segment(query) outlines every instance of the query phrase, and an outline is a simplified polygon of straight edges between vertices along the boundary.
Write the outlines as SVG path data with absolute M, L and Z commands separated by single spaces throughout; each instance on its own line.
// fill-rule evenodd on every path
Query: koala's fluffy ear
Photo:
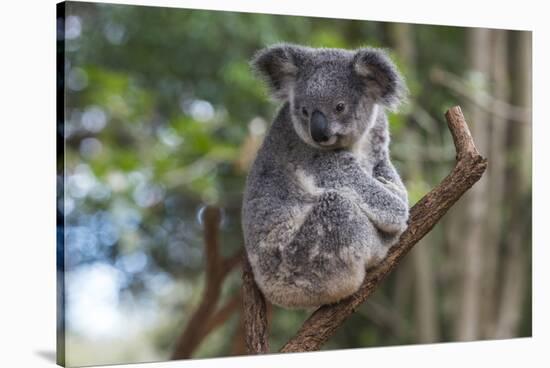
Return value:
M 381 104 L 390 109 L 396 109 L 406 97 L 408 91 L 403 78 L 392 61 L 390 59 L 385 52 L 379 49 L 365 48 L 357 51 L 353 60 L 353 66 L 356 73 L 363 79 L 367 93 Z
M 272 95 L 275 99 L 283 101 L 288 99 L 290 90 L 295 80 L 299 69 L 303 63 L 307 52 L 306 48 L 289 44 L 278 44 L 258 51 L 251 61 L 251 67 L 260 77 L 266 81 Z

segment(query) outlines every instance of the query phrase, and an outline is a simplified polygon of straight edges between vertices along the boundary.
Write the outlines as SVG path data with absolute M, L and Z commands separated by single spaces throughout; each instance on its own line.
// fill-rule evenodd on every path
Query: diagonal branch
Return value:
M 237 266 L 241 264 L 243 257 L 244 251 L 244 247 L 242 247 L 234 254 L 224 259 L 223 260 L 220 265 L 221 270 L 220 271 L 220 272 L 224 278 L 229 272 L 230 272 Z
M 319 349 L 357 308 L 368 298 L 383 279 L 391 272 L 410 249 L 428 233 L 458 199 L 481 178 L 487 166 L 487 161 L 478 153 L 459 106 L 450 109 L 445 114 L 453 139 L 456 150 L 456 165 L 448 176 L 436 187 L 422 198 L 410 211 L 409 225 L 397 244 L 390 249 L 387 256 L 381 263 L 367 271 L 367 275 L 360 289 L 349 297 L 335 304 L 322 306 L 307 319 L 294 337 L 281 348 L 281 352 L 315 351 Z M 247 347 L 250 354 L 269 353 L 266 311 L 266 301 L 256 285 L 249 265 L 245 257 L 243 277 L 243 292 Z
M 453 107 L 445 114 L 449 128 L 452 134 L 457 154 L 457 163 L 449 175 L 436 187 L 422 198 L 411 210 L 408 228 L 402 235 L 398 243 L 391 248 L 387 256 L 381 263 L 367 271 L 367 275 L 360 289 L 353 295 L 335 304 L 323 306 L 314 312 L 304 323 L 295 336 L 291 339 L 281 348 L 281 352 L 317 351 L 334 333 L 353 312 L 366 300 L 385 277 L 393 270 L 408 251 L 429 232 L 455 202 L 474 184 L 480 179 L 487 166 L 487 161 L 480 155 L 475 146 L 469 130 L 459 107 Z
M 531 109 L 510 104 L 507 102 L 496 98 L 484 90 L 472 91 L 464 81 L 459 77 L 447 71 L 436 67 L 432 69 L 430 77 L 433 81 L 446 87 L 456 93 L 464 97 L 493 115 L 506 119 L 509 119 L 522 124 L 529 124 L 531 113 Z
M 225 323 L 229 319 L 233 313 L 237 311 L 241 305 L 241 296 L 239 292 L 233 296 L 210 317 L 206 322 L 203 327 L 201 331 L 198 339 L 201 340 L 218 327 Z

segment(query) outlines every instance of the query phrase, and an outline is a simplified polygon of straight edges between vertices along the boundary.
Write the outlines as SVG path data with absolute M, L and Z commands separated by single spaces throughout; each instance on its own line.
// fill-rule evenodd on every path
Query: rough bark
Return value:
M 334 333 L 343 323 L 371 294 L 388 273 L 392 271 L 413 246 L 429 232 L 453 204 L 474 184 L 481 178 L 487 166 L 487 161 L 478 153 L 471 136 L 470 132 L 459 107 L 453 107 L 445 113 L 455 146 L 457 162 L 450 174 L 436 187 L 427 194 L 411 209 L 409 225 L 397 244 L 391 248 L 386 258 L 377 266 L 368 270 L 367 275 L 360 289 L 349 297 L 335 304 L 323 306 L 314 312 L 304 323 L 295 336 L 291 339 L 281 348 L 281 352 L 315 351 L 319 349 Z M 265 301 L 255 286 L 249 268 L 245 273 L 246 289 L 256 292 L 260 295 L 250 295 L 245 316 L 249 322 L 247 332 L 249 353 L 267 352 L 267 321 L 265 317 Z
M 267 308 L 265 298 L 255 283 L 250 264 L 246 256 L 243 256 L 243 281 L 242 288 L 244 321 L 247 350 L 249 354 L 269 353 L 268 328 Z

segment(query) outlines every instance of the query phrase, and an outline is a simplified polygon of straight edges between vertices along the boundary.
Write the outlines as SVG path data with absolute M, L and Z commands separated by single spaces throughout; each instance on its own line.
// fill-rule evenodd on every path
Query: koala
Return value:
M 382 50 L 371 48 L 352 50 L 322 48 L 318 49 L 289 44 L 278 44 L 259 51 L 251 62 L 251 66 L 266 83 L 272 95 L 281 106 L 258 152 L 247 178 L 243 199 L 242 218 L 245 246 L 256 283 L 268 300 L 274 304 L 291 309 L 306 309 L 337 302 L 358 290 L 369 267 L 381 261 L 406 228 L 409 214 L 407 192 L 396 170 L 390 161 L 388 124 L 386 110 L 395 109 L 405 97 L 407 90 L 403 79 L 390 59 Z

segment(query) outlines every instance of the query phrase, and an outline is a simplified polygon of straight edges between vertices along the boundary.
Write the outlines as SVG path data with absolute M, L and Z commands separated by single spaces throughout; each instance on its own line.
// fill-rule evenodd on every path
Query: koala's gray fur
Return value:
M 381 260 L 406 228 L 408 217 L 407 192 L 389 157 L 389 133 L 385 109 L 394 109 L 406 95 L 406 88 L 401 76 L 383 51 L 369 48 L 354 51 L 337 49 L 318 49 L 286 44 L 279 44 L 260 51 L 252 61 L 252 66 L 267 83 L 274 97 L 283 103 L 260 149 L 248 176 L 243 205 L 243 225 L 245 244 L 256 282 L 264 294 L 272 303 L 290 308 L 307 308 L 335 302 L 355 292 L 363 281 L 367 267 Z M 327 140 L 320 143 L 312 138 L 313 113 L 325 118 Z

